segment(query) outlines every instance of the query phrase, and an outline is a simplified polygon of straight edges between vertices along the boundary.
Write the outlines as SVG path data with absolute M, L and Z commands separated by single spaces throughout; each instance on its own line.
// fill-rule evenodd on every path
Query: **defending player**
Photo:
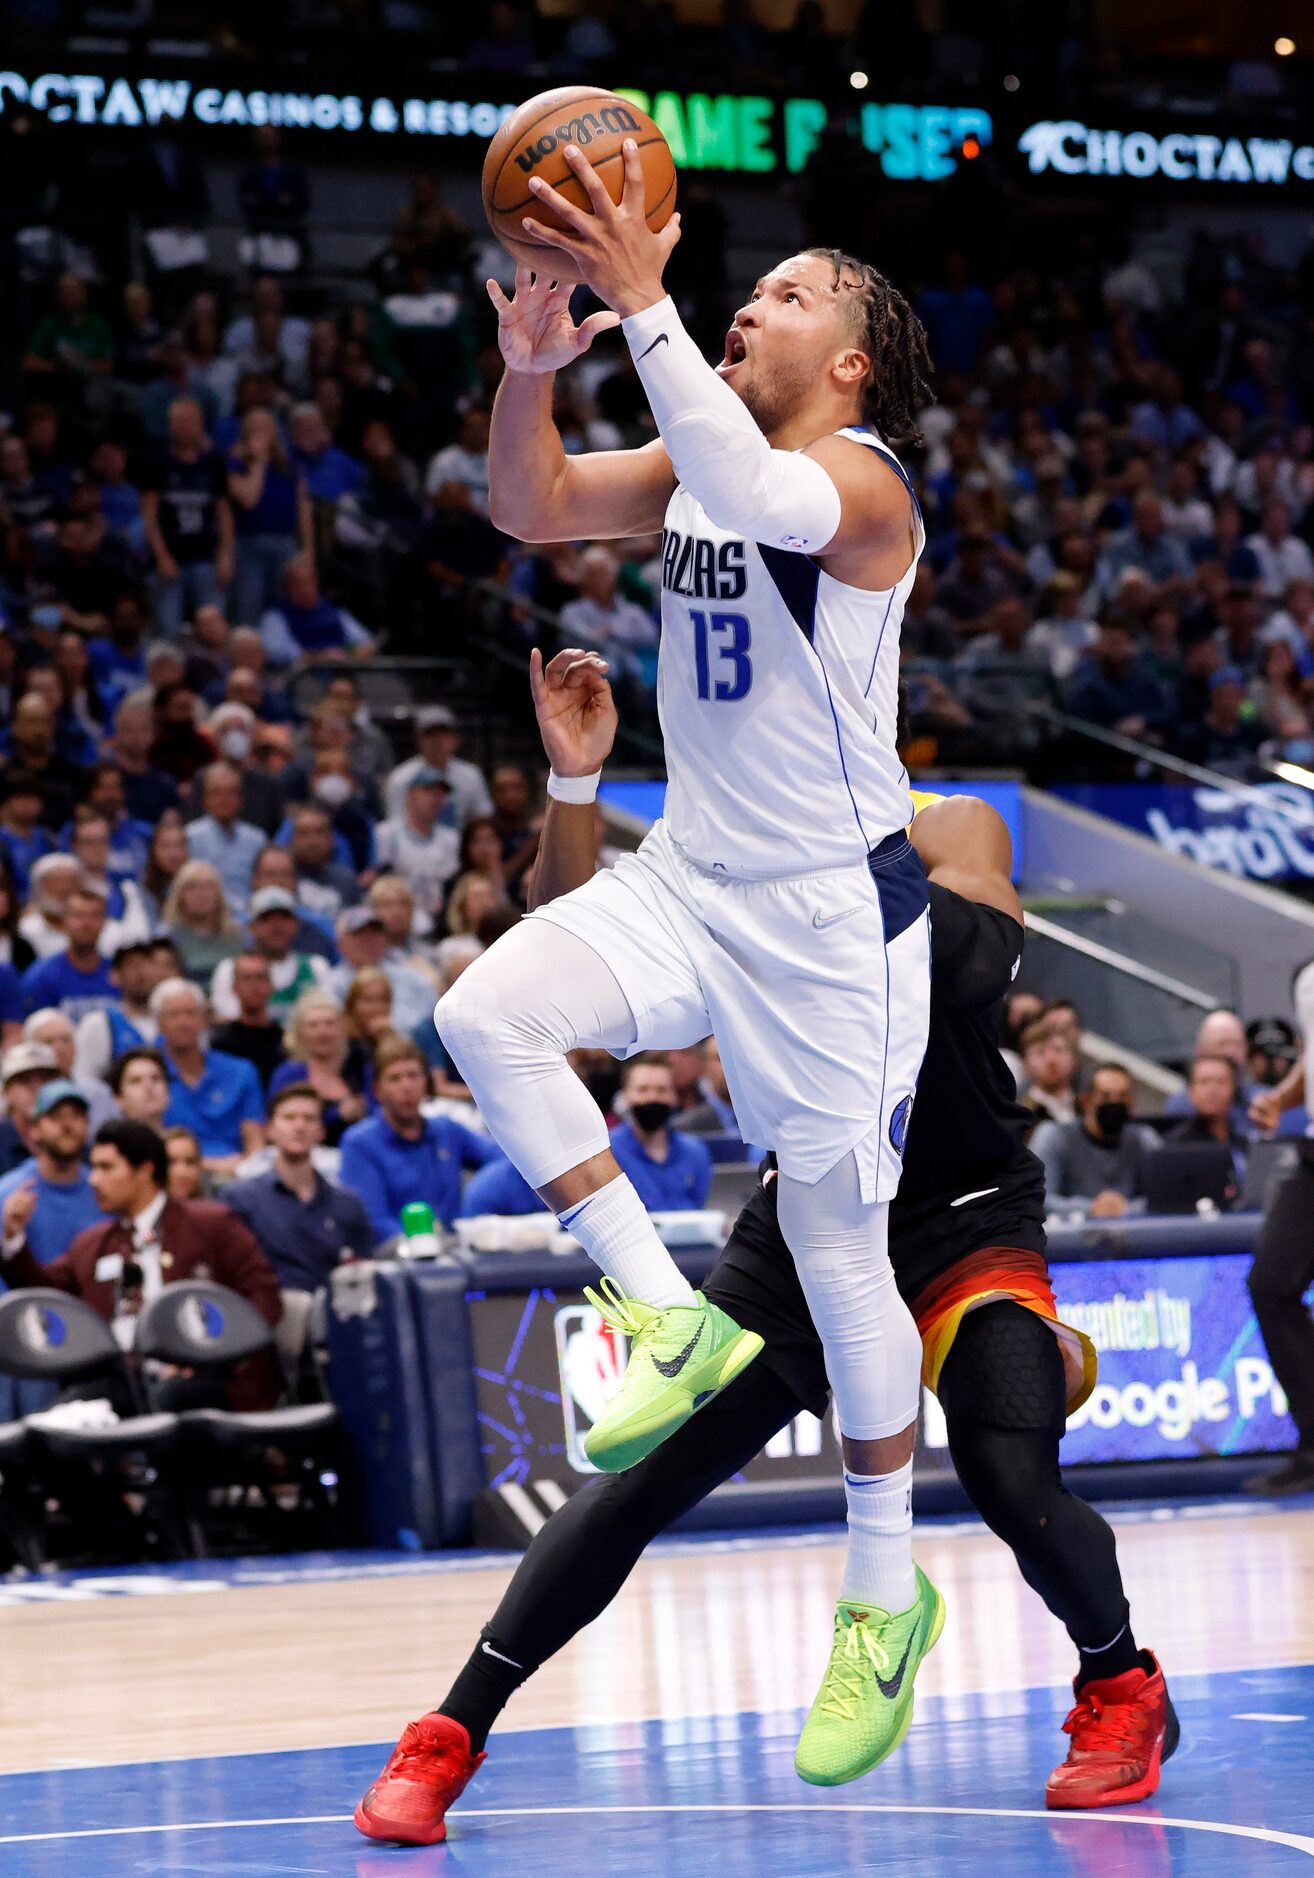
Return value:
M 958 1476 L 984 1518 L 1014 1551 L 1023 1575 L 1069 1632 L 1080 1654 L 1067 1760 L 1048 1779 L 1046 1804 L 1058 1808 L 1123 1804 L 1152 1794 L 1179 1732 L 1159 1665 L 1134 1641 L 1111 1529 L 1061 1484 L 1057 1449 L 1066 1416 L 1094 1385 L 1094 1351 L 1056 1319 L 1044 1255 L 1042 1167 L 1021 1142 L 1028 1122 L 997 1048 L 999 1011 L 1024 941 L 1006 828 L 987 804 L 960 797 L 920 809 L 912 833 L 930 873 L 933 968 L 930 1030 L 900 1192 L 891 1210 L 891 1258 L 923 1338 L 923 1379 L 939 1393 Z M 648 1541 L 742 1466 L 802 1409 L 824 1414 L 827 1389 L 821 1350 L 778 1227 L 773 1180 L 745 1208 L 705 1288 L 766 1339 L 761 1359 L 690 1427 L 624 1476 L 589 1480 L 536 1536 L 479 1643 L 438 1711 L 412 1724 L 355 1817 L 367 1835 L 429 1844 L 444 1836 L 443 1816 L 480 1763 L 487 1734 L 513 1692 L 614 1598 Z M 540 717 L 554 762 L 579 749 L 595 768 L 610 747 L 611 702 L 596 658 L 564 652 L 540 684 Z M 591 811 L 550 807 L 534 895 L 563 891 L 589 876 L 595 862 Z M 836 1663 L 818 1701 L 848 1707 L 861 1683 L 896 1671 L 857 1648 Z
M 490 512 L 501 529 L 531 540 L 631 535 L 665 526 L 659 697 L 669 778 L 666 812 L 636 855 L 540 911 L 469 968 L 437 1008 L 441 1035 L 502 1148 L 605 1272 L 608 1316 L 633 1339 L 623 1387 L 587 1440 L 595 1464 L 617 1470 L 639 1460 L 752 1360 L 761 1339 L 683 1280 L 610 1152 L 602 1116 L 565 1061 L 573 1046 L 602 1045 L 623 1056 L 717 1032 L 734 1107 L 749 1138 L 774 1142 L 780 1162 L 779 1218 L 824 1346 L 842 1428 L 850 1539 L 842 1590 L 871 1648 L 915 1668 L 939 1632 L 944 1604 L 911 1559 L 910 1475 L 920 1344 L 890 1271 L 885 1232 L 926 1032 L 930 974 L 926 876 L 905 835 L 911 804 L 895 744 L 899 624 L 924 538 L 915 498 L 887 442 L 914 434 L 913 412 L 927 397 L 925 336 L 904 300 L 872 269 L 833 250 L 799 253 L 770 271 L 738 313 L 715 371 L 698 355 L 661 283 L 678 218 L 655 236 L 644 222 L 642 168 L 631 142 L 624 199 L 617 207 L 578 151 L 566 153 L 596 209 L 585 216 L 535 179 L 529 186 L 567 222 L 560 244 L 611 311 L 573 326 L 566 292 L 521 272 L 513 303 L 492 286 L 507 369 L 495 403 L 490 454 Z M 551 417 L 552 374 L 619 318 L 662 437 L 643 450 L 567 458 Z M 801 1751 L 819 1778 L 865 1772 L 901 1739 L 900 1707 L 872 1684 L 848 1746 L 810 1719 Z M 592 793 L 587 780 L 552 778 L 549 793 L 578 800 Z

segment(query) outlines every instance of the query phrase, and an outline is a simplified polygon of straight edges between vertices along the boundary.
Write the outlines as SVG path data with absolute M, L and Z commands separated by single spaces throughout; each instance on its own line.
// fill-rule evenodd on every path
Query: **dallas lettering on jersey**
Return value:
M 730 540 L 719 543 L 693 536 L 682 536 L 677 530 L 666 528 L 663 537 L 663 588 L 690 598 L 735 599 L 742 597 L 746 589 L 745 543 L 741 540 Z

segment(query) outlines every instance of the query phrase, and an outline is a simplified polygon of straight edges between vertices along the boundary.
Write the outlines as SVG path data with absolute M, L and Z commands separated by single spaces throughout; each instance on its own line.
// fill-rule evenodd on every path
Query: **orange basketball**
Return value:
M 594 166 L 614 202 L 620 200 L 624 183 L 623 142 L 630 137 L 637 142 L 644 173 L 647 223 L 656 232 L 666 224 L 676 204 L 676 173 L 668 143 L 651 118 L 632 103 L 602 89 L 577 85 L 544 92 L 522 104 L 501 126 L 489 144 L 482 172 L 483 207 L 492 230 L 505 248 L 519 262 L 563 280 L 576 279 L 571 260 L 562 251 L 535 240 L 522 224 L 528 214 L 545 227 L 562 227 L 558 218 L 538 201 L 527 185 L 538 175 L 571 202 L 589 212 L 588 197 L 564 157 L 564 146 L 573 142 Z

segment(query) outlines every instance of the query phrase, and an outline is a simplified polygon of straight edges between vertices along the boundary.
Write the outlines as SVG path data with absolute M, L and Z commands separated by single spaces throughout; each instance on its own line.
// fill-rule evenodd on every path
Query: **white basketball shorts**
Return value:
M 817 872 L 759 881 L 706 872 L 688 859 L 659 820 L 634 854 L 531 915 L 569 930 L 600 955 L 619 981 L 635 1019 L 638 1040 L 623 1054 L 689 1045 L 715 1032 L 742 1138 L 772 1146 L 785 1174 L 814 1185 L 851 1150 L 856 1152 L 864 1201 L 889 1201 L 898 1187 L 903 1145 L 927 1034 L 930 987 L 930 938 L 927 882 L 920 859 L 902 832 L 888 837 L 865 861 Z

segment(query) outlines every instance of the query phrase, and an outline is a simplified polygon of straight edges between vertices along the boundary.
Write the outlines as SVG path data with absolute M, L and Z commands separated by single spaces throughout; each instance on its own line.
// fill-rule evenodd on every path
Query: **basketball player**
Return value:
M 703 361 L 661 285 L 678 218 L 655 236 L 644 221 L 642 166 L 630 140 L 623 201 L 615 206 L 578 150 L 567 156 L 596 210 L 583 215 L 544 184 L 530 185 L 567 223 L 557 242 L 610 311 L 573 326 L 566 291 L 521 271 L 512 303 L 491 282 L 506 369 L 495 403 L 490 451 L 490 515 L 501 529 L 529 540 L 620 537 L 665 526 L 659 697 L 669 777 L 666 812 L 635 855 L 537 912 L 466 971 L 436 1010 L 441 1036 L 504 1151 L 604 1271 L 604 1312 L 633 1342 L 623 1386 L 587 1439 L 591 1460 L 609 1471 L 637 1462 L 739 1373 L 760 1349 L 760 1337 L 686 1284 L 610 1152 L 601 1112 L 565 1062 L 572 1047 L 601 1045 L 622 1056 L 718 1034 L 732 1099 L 747 1138 L 773 1142 L 779 1157 L 779 1217 L 824 1346 L 842 1429 L 850 1539 L 833 1647 L 904 1665 L 889 1694 L 872 1678 L 851 1710 L 818 1704 L 804 1729 L 799 1762 L 815 1779 L 847 1779 L 869 1770 L 903 1738 L 916 1667 L 940 1633 L 944 1602 L 912 1561 L 910 1485 L 920 1343 L 891 1273 L 885 1234 L 928 1023 L 929 949 L 926 875 L 905 834 L 912 808 L 895 744 L 899 625 L 924 538 L 917 502 L 887 440 L 911 436 L 928 366 L 924 334 L 904 300 L 871 268 L 829 249 L 795 255 L 770 271 L 736 315 L 718 368 Z M 551 416 L 553 372 L 619 321 L 662 436 L 638 451 L 567 458 Z M 550 796 L 591 801 L 596 778 L 552 776 Z
M 1057 1455 L 1065 1417 L 1094 1386 L 1094 1354 L 1084 1338 L 1057 1322 L 1045 1259 L 1043 1169 L 1022 1143 L 1029 1122 L 998 1049 L 998 1018 L 1024 941 L 1006 827 L 984 802 L 962 797 L 920 808 L 911 833 L 930 874 L 933 966 L 930 1029 L 900 1191 L 891 1209 L 890 1250 L 897 1278 L 923 1336 L 922 1377 L 940 1396 L 958 1476 L 983 1517 L 1014 1551 L 1023 1575 L 1069 1632 L 1079 1654 L 1068 1757 L 1048 1778 L 1046 1800 L 1055 1809 L 1122 1804 L 1152 1795 L 1179 1731 L 1158 1662 L 1134 1640 L 1112 1532 L 1096 1512 L 1063 1489 Z M 821 1349 L 778 1225 L 775 1180 L 769 1175 L 741 1216 L 705 1288 L 766 1339 L 761 1360 L 693 1424 L 623 1477 L 590 1479 L 535 1537 L 489 1625 L 439 1710 L 412 1724 L 355 1817 L 366 1835 L 428 1844 L 444 1837 L 444 1815 L 481 1762 L 486 1736 L 514 1690 L 613 1600 L 648 1541 L 743 1465 L 802 1410 L 825 1413 L 827 1388 Z M 548 716 L 544 734 L 554 758 L 585 732 L 580 709 L 593 714 L 583 747 L 599 761 L 610 745 L 601 661 L 570 651 L 555 658 L 539 691 L 551 711 L 574 692 L 577 711 Z M 551 807 L 533 894 L 569 889 L 593 870 L 593 826 L 589 810 Z M 892 1672 L 856 1650 L 833 1682 L 830 1700 L 845 1701 L 860 1679 Z

